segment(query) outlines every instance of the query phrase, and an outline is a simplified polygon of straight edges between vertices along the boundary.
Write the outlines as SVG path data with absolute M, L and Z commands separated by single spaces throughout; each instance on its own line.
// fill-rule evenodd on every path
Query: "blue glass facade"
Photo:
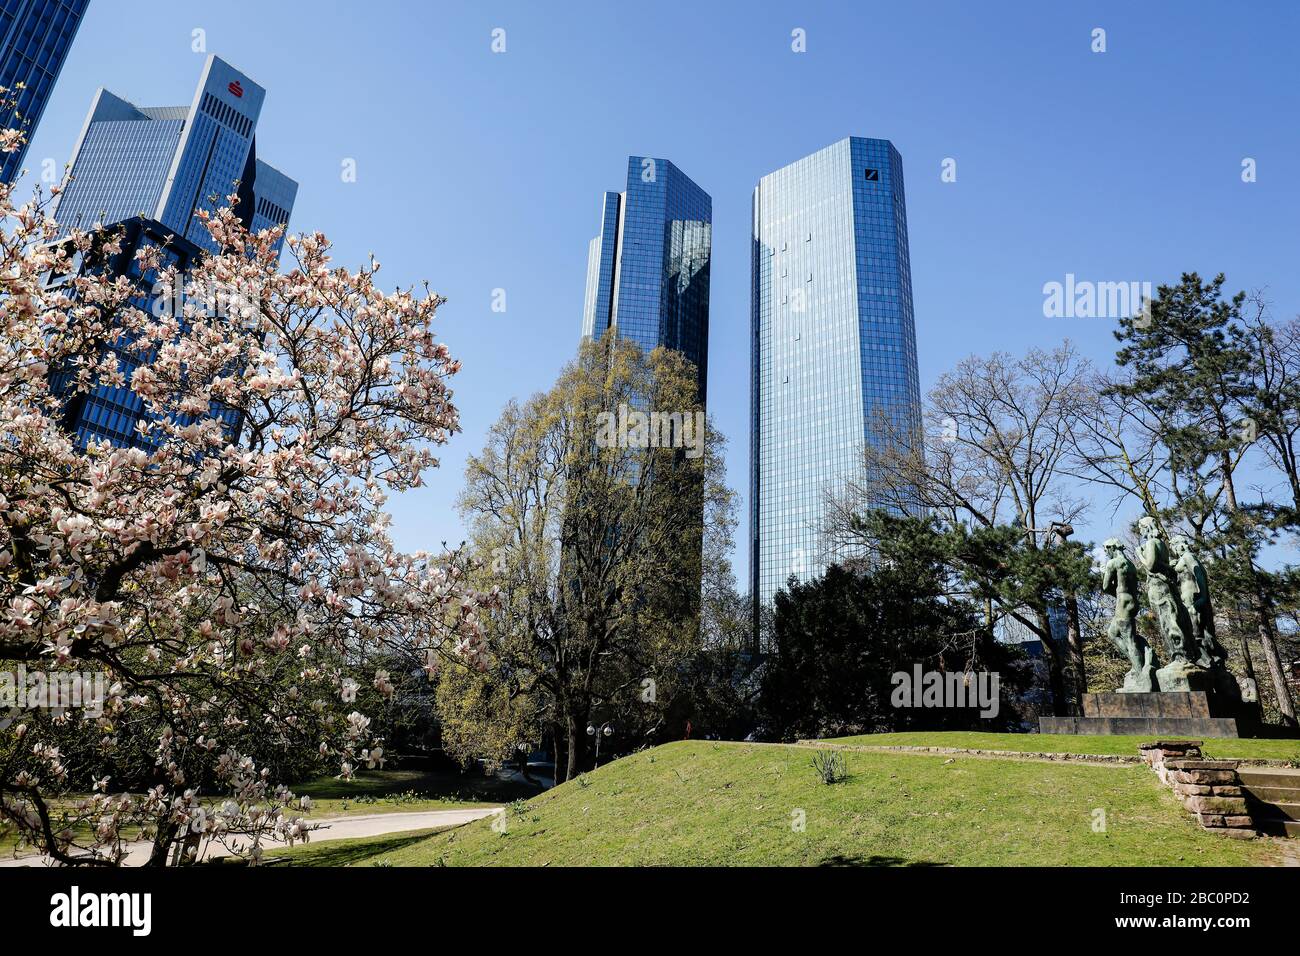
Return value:
M 0 111 L 0 129 L 25 128 L 28 141 L 39 122 L 77 31 L 89 0 L 0 0 L 0 83 L 15 100 L 14 106 Z M 26 146 L 11 154 L 0 154 L 0 181 L 11 183 L 23 168 Z
M 70 370 L 56 369 L 50 377 L 51 393 L 64 397 L 63 425 L 83 447 L 89 441 L 107 441 L 116 446 L 150 449 L 155 443 L 139 431 L 139 423 L 157 419 L 145 407 L 143 401 L 126 386 L 99 386 L 86 393 L 72 394 Z M 146 246 L 160 248 L 162 268 L 175 267 L 184 273 L 206 251 L 153 220 L 136 217 L 115 224 L 114 233 L 120 234 L 120 248 L 115 252 L 92 251 L 82 263 L 82 269 L 127 277 L 136 288 L 130 304 L 145 311 L 155 308 L 155 299 L 151 293 L 157 277 L 155 270 L 142 270 L 135 253 Z M 131 339 L 125 339 L 111 347 L 124 379 L 128 384 L 134 371 L 151 360 L 152 352 L 140 353 L 130 348 Z M 214 403 L 209 410 L 210 417 L 219 418 L 233 441 L 238 433 L 240 418 L 236 410 Z M 182 424 L 187 424 L 191 418 L 177 419 Z
M 273 167 L 256 159 L 251 200 L 251 230 L 256 231 L 287 223 L 296 198 L 297 183 Z
M 889 141 L 850 137 L 763 177 L 753 194 L 752 216 L 750 569 L 756 601 L 767 604 L 792 574 L 803 580 L 819 576 L 835 559 L 822 534 L 826 496 L 842 490 L 845 478 L 861 476 L 865 443 L 881 433 L 876 423 L 886 417 L 897 434 L 916 435 L 920 427 L 920 400 L 901 156 Z
M 185 125 L 184 118 L 154 118 L 108 91 L 100 90 L 96 95 L 87 125 L 75 154 L 72 180 L 59 200 L 56 217 L 62 226 L 89 229 L 97 223 L 109 224 L 137 216 L 152 216 L 156 209 Z
M 70 179 L 54 214 L 63 229 L 113 226 L 123 233 L 122 252 L 87 257 L 81 268 L 130 277 L 139 292 L 132 302 L 145 312 L 157 311 L 152 291 L 157 276 L 141 273 L 133 253 L 144 244 L 164 247 L 164 262 L 185 271 L 201 256 L 217 250 L 196 212 L 220 208 L 231 193 L 238 193 L 237 213 L 251 230 L 288 223 L 296 199 L 297 183 L 256 156 L 255 130 L 265 91 L 249 78 L 215 56 L 209 56 L 190 106 L 140 108 L 105 90 L 98 91 L 74 152 Z M 100 386 L 87 395 L 69 396 L 64 413 L 65 425 L 83 444 L 93 439 L 123 446 L 150 447 L 137 428 L 149 416 L 130 389 Z M 132 353 L 123 346 L 115 350 L 126 380 L 150 356 Z M 232 439 L 240 426 L 234 410 L 214 406 L 210 414 L 223 420 Z M 56 370 L 50 380 L 56 395 L 66 391 L 68 383 L 62 370 Z
M 216 56 L 208 56 L 190 106 L 141 108 L 105 90 L 98 91 L 73 154 L 71 176 L 54 215 L 64 229 L 107 225 L 137 216 L 152 219 L 203 249 L 216 251 L 196 212 L 220 208 L 231 193 L 239 193 L 238 213 L 252 229 L 289 221 L 298 184 L 256 157 L 255 132 L 266 90 Z
M 705 397 L 707 377 L 711 243 L 711 197 L 666 159 L 630 156 L 625 192 L 603 194 L 600 233 L 590 244 L 582 333 L 597 340 L 612 327 L 619 336 L 635 340 L 646 352 L 661 345 L 681 352 L 697 367 L 701 400 Z

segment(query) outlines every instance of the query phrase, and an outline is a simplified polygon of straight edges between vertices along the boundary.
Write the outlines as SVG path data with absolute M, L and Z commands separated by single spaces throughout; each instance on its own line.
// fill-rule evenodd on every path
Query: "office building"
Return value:
M 597 340 L 614 327 L 618 336 L 636 341 L 647 353 L 660 345 L 680 352 L 696 366 L 702 403 L 707 383 L 711 241 L 711 197 L 667 159 L 632 156 L 628 159 L 626 190 L 603 193 L 600 233 L 590 242 L 582 335 Z
M 90 0 L 0 0 L 0 86 L 9 91 L 4 95 L 13 102 L 0 109 L 0 129 L 23 129 L 28 144 L 38 125 Z M 0 155 L 0 181 L 12 183 L 23 168 L 27 148 L 25 144 L 14 152 Z
M 792 574 L 803 581 L 819 576 L 837 557 L 823 535 L 826 495 L 841 493 L 847 477 L 862 477 L 864 445 L 884 434 L 917 435 L 920 425 L 920 403 L 902 163 L 898 151 L 886 140 L 849 137 L 763 177 L 754 191 L 752 205 L 750 574 L 755 603 L 767 604 Z
M 164 263 L 185 272 L 199 257 L 218 250 L 197 213 L 222 207 L 232 193 L 239 197 L 235 209 L 246 226 L 255 230 L 288 222 L 296 197 L 297 183 L 257 157 L 255 133 L 266 91 L 260 85 L 217 57 L 208 56 L 192 101 L 186 106 L 140 107 L 102 88 L 97 92 L 74 150 L 70 180 L 54 213 L 62 229 L 112 228 L 122 234 L 121 249 L 79 263 L 79 267 L 132 278 L 140 291 L 132 303 L 148 312 L 157 304 L 151 289 L 157 276 L 141 272 L 134 253 L 145 244 L 164 247 Z M 65 425 L 80 441 L 107 440 L 114 444 L 147 447 L 151 444 L 140 437 L 138 423 L 149 416 L 140 399 L 128 388 L 103 385 L 86 394 L 70 395 L 65 408 Z M 139 364 L 149 360 L 119 343 L 116 349 L 126 382 Z M 238 433 L 239 419 L 232 410 L 214 406 L 211 413 L 223 419 L 232 438 Z M 67 370 L 54 370 L 51 385 L 57 395 L 68 387 Z

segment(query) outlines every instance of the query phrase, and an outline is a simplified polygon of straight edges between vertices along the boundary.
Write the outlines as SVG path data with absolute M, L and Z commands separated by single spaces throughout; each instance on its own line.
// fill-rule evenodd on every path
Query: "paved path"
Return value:
M 323 828 L 312 831 L 311 844 L 335 840 L 376 836 L 392 833 L 457 826 L 500 812 L 500 807 L 476 807 L 464 809 L 391 813 L 324 818 L 313 822 L 321 824 Z M 148 842 L 128 843 L 124 865 L 140 865 L 147 861 L 151 848 Z M 33 855 L 15 859 L 9 858 L 0 859 L 0 867 L 47 866 L 53 863 L 46 857 Z M 210 859 L 231 855 L 229 850 L 216 842 L 205 845 L 203 858 Z M 283 844 L 265 842 L 268 853 L 280 848 Z

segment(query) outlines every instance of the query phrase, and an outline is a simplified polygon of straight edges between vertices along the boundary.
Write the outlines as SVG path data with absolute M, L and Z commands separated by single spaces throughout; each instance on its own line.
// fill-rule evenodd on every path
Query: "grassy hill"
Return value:
M 1159 735 L 1081 735 L 968 732 L 900 732 L 837 738 L 825 742 L 843 746 L 918 746 L 1025 752 L 1138 756 L 1138 744 L 1155 740 Z M 1300 766 L 1300 739 L 1195 738 L 1203 741 L 1203 752 L 1207 758 L 1293 761 Z M 1171 734 L 1161 739 L 1190 739 Z
M 811 747 L 687 741 L 632 755 L 506 810 L 504 834 L 486 820 L 429 836 L 407 835 L 305 847 L 289 853 L 303 863 L 369 865 L 1092 865 L 1258 865 L 1276 862 L 1279 850 L 1269 841 L 1233 841 L 1201 830 L 1147 768 L 1133 765 L 1054 763 L 1010 759 L 848 752 L 848 781 L 825 785 L 811 766 Z M 1095 810 L 1105 811 L 1105 832 L 1094 831 Z M 802 813 L 803 831 L 794 827 Z

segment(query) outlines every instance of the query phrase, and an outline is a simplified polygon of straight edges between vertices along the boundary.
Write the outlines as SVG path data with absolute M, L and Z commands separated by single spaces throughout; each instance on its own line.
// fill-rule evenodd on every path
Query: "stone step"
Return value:
M 1255 825 L 1260 832 L 1276 836 L 1300 838 L 1300 821 L 1270 818 L 1257 820 Z
M 1250 809 L 1257 828 L 1262 832 L 1278 836 L 1300 837 L 1300 769 L 1239 767 L 1238 774 L 1241 784 L 1250 799 Z
M 1261 802 L 1271 804 L 1300 803 L 1300 789 L 1287 787 L 1274 787 L 1260 786 L 1253 784 L 1246 784 L 1242 787 L 1249 794 Z
M 1251 786 L 1300 790 L 1300 769 L 1272 768 L 1262 768 L 1240 767 L 1238 773 L 1244 785 Z
M 1252 808 L 1252 814 L 1258 819 L 1281 819 L 1300 822 L 1300 802 L 1289 803 L 1267 803 L 1255 804 Z

